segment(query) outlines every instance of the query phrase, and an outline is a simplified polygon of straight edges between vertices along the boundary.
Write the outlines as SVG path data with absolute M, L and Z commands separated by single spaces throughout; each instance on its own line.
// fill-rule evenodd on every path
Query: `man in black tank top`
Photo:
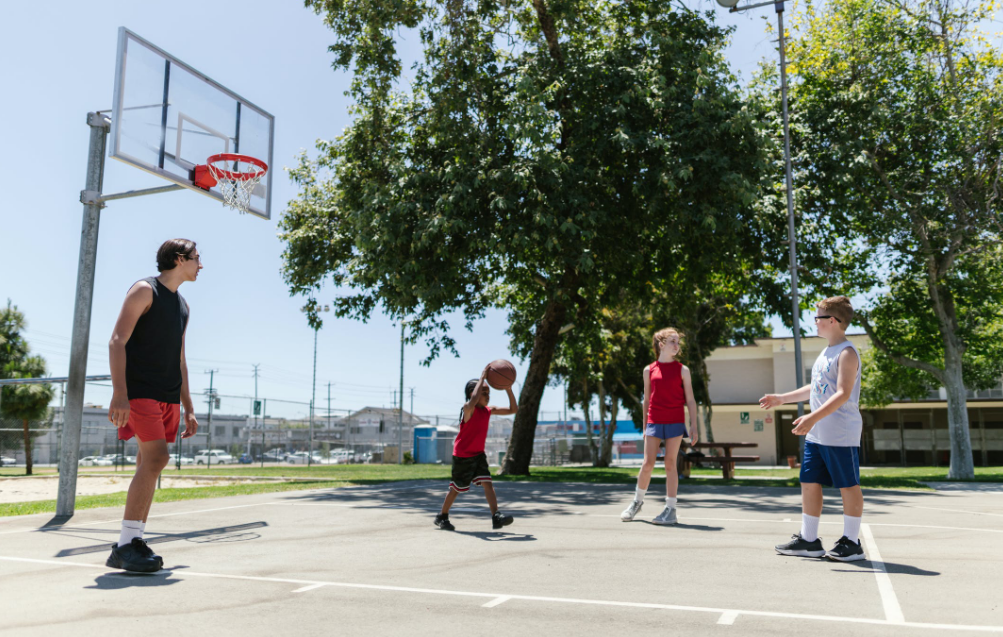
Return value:
M 117 426 L 121 441 L 137 436 L 139 449 L 135 475 L 129 488 L 120 537 L 106 563 L 109 567 L 141 572 L 153 572 L 162 569 L 163 560 L 150 549 L 142 538 L 159 476 L 169 460 L 168 443 L 175 441 L 180 422 L 180 406 L 184 405 L 185 439 L 195 434 L 198 427 L 189 390 L 184 341 L 189 315 L 189 307 L 177 290 L 183 282 L 196 280 L 203 265 L 195 243 L 185 239 L 172 239 L 162 244 L 157 254 L 157 266 L 161 275 L 140 280 L 128 292 L 109 344 L 113 393 L 108 418 Z

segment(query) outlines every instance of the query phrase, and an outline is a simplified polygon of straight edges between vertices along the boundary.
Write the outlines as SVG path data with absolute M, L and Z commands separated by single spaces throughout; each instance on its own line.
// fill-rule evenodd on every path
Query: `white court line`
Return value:
M 483 608 L 492 608 L 501 604 L 502 604 L 511 599 L 511 596 L 500 596 L 482 605 Z
M 879 592 L 887 621 L 894 624 L 904 624 L 905 620 L 902 610 L 895 593 L 885 565 L 868 523 L 860 524 L 860 532 L 868 547 L 869 559 L 874 568 Z
M 732 611 L 728 611 L 723 613 L 722 613 L 717 622 L 717 624 L 722 625 L 733 625 L 739 614 L 738 612 Z
M 902 505 L 911 508 L 924 509 L 945 512 L 951 512 L 964 513 L 974 515 L 980 515 L 998 517 L 1003 517 L 1003 514 L 997 513 L 982 512 L 967 510 L 954 509 L 916 505 Z
M 728 613 L 760 617 L 791 619 L 802 621 L 808 620 L 841 623 L 907 627 L 921 629 L 1003 633 L 1003 626 L 922 623 L 918 622 L 894 622 L 884 619 L 775 612 L 766 611 L 619 601 L 476 592 L 312 580 L 204 573 L 180 570 L 164 574 L 185 579 L 191 577 L 274 583 L 313 585 L 351 589 L 414 593 L 421 594 L 496 599 L 504 596 L 509 600 L 561 604 L 570 604 L 628 608 L 639 608 L 715 614 L 719 616 Z M 0 561 L 7 561 L 67 567 L 79 567 L 108 572 L 107 567 L 99 564 L 0 556 Z
M 324 586 L 327 584 L 320 583 L 316 583 L 302 587 L 291 592 L 300 593 L 305 592 L 319 588 Z

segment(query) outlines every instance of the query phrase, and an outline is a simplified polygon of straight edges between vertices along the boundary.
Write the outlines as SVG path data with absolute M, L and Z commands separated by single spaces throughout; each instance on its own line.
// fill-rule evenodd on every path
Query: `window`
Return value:
M 216 426 L 214 429 L 214 433 L 213 435 L 218 437 L 222 437 L 226 435 L 226 427 L 224 426 Z
M 241 428 L 236 426 L 232 428 L 232 433 L 233 437 L 240 437 L 241 433 Z

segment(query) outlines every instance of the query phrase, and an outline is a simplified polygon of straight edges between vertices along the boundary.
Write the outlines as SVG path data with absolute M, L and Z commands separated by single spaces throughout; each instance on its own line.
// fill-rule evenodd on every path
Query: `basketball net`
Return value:
M 227 154 L 211 156 L 207 161 L 207 166 L 210 173 L 217 182 L 224 205 L 236 210 L 242 214 L 248 213 L 250 206 L 250 199 L 255 189 L 267 171 L 267 164 L 250 156 Z

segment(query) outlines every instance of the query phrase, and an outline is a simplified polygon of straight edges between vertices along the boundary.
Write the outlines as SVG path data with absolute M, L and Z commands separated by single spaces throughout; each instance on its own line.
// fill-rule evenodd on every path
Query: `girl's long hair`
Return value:
M 653 334 L 652 344 L 656 359 L 660 356 L 662 346 L 667 340 L 669 336 L 674 334 L 678 337 L 680 345 L 680 354 L 682 351 L 684 334 L 676 328 L 670 327 L 659 330 Z

